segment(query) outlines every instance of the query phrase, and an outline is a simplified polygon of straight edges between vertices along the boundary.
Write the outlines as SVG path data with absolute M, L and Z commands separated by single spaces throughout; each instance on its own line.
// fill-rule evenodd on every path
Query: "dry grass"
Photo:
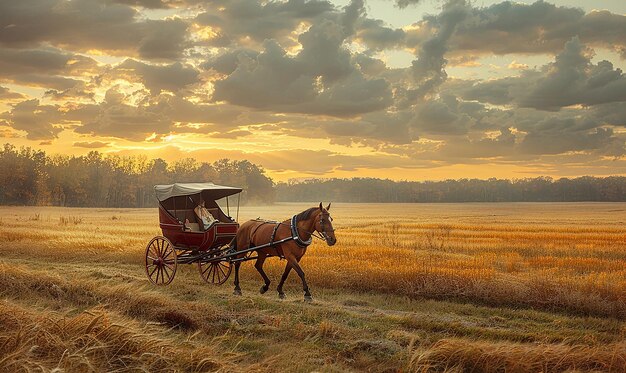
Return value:
M 251 265 L 243 265 L 244 299 L 230 296 L 231 282 L 219 288 L 205 286 L 191 266 L 180 266 L 174 283 L 167 288 L 149 287 L 142 266 L 144 245 L 159 232 L 156 210 L 29 208 L 0 208 L 0 289 L 3 296 L 0 341 L 0 370 L 22 370 L 113 371 L 312 370 L 394 370 L 467 372 L 580 371 L 625 371 L 626 295 L 626 204 L 535 204 L 337 205 L 332 210 L 339 243 L 331 248 L 316 242 L 309 250 L 302 263 L 317 302 L 312 305 L 301 304 L 301 285 L 294 274 L 286 287 L 293 301 L 278 302 L 273 295 L 254 295 L 261 281 Z M 309 206 L 305 204 L 284 204 L 241 209 L 241 220 L 258 217 L 285 218 Z M 266 262 L 266 270 L 274 282 L 279 279 L 285 263 L 274 258 Z
M 602 350 L 584 345 L 546 344 L 531 345 L 527 344 L 469 342 L 461 340 L 451 340 L 445 339 L 438 342 L 426 351 L 418 351 L 411 357 L 410 370 L 418 372 L 483 372 L 487 373 L 508 372 L 514 373 L 541 372 L 626 372 L 626 341 L 606 346 Z

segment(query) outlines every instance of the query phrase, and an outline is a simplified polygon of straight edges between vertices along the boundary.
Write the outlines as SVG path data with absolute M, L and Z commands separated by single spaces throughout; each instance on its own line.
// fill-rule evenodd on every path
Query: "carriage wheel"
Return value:
M 146 248 L 146 273 L 150 281 L 156 285 L 167 285 L 173 281 L 177 268 L 177 255 L 174 247 L 166 237 L 157 236 L 150 241 Z
M 224 283 L 229 277 L 232 271 L 232 265 L 229 261 L 223 260 L 224 261 L 206 262 L 198 262 L 198 269 L 201 277 L 208 283 L 216 285 L 220 285 Z

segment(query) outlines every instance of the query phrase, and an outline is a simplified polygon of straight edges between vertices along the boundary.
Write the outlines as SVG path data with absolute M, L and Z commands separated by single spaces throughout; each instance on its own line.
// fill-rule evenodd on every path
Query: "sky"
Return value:
M 0 142 L 44 150 L 49 154 L 84 155 L 91 151 L 128 156 L 138 155 L 175 161 L 186 157 L 209 163 L 221 158 L 248 160 L 263 166 L 275 181 L 316 177 L 375 177 L 402 180 L 438 180 L 452 178 L 520 178 L 542 176 L 561 177 L 626 175 L 626 2 L 622 0 L 495 1 L 487 0 L 307 0 L 269 1 L 238 0 L 25 0 L 0 2 Z

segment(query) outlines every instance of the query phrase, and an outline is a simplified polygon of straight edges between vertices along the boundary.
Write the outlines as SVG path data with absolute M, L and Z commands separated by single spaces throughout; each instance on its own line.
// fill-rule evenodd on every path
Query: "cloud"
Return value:
M 119 138 L 135 141 L 142 141 L 154 134 L 159 135 L 166 135 L 172 133 L 209 133 L 228 132 L 230 137 L 243 136 L 244 132 L 236 131 L 239 126 L 247 123 L 238 120 L 242 110 L 229 105 L 205 104 L 195 104 L 181 97 L 163 94 L 143 101 L 136 106 L 129 103 L 129 96 L 112 87 L 107 91 L 104 101 L 100 103 L 76 105 L 69 107 L 63 115 L 64 120 L 74 123 L 73 129 L 76 133 Z
M 179 62 L 163 65 L 155 65 L 146 63 L 131 59 L 127 59 L 116 67 L 111 73 L 115 77 L 121 77 L 131 81 L 140 81 L 153 95 L 157 95 L 162 91 L 169 91 L 175 93 L 189 86 L 200 82 L 200 72 L 190 65 L 186 65 Z
M 153 20 L 143 20 L 138 17 L 138 12 L 132 7 L 124 4 L 91 0 L 32 0 L 28 1 L 0 1 L 0 44 L 14 48 L 35 47 L 45 43 L 58 47 L 67 48 L 77 51 L 102 50 L 115 55 L 134 55 L 149 59 L 178 59 L 186 47 L 185 43 L 187 32 L 186 22 L 179 19 Z
M 302 23 L 311 23 L 334 11 L 334 7 L 330 2 L 314 0 L 309 1 L 301 0 L 291 0 L 283 2 L 262 2 L 246 0 L 235 0 L 233 1 L 220 1 L 213 6 L 207 7 L 206 11 L 198 15 L 194 21 L 198 24 L 204 26 L 210 26 L 217 35 L 209 44 L 216 44 L 220 46 L 252 42 L 258 45 L 269 39 L 275 40 L 284 45 L 295 45 L 292 34 Z
M 406 34 L 403 29 L 396 29 L 386 26 L 383 21 L 376 19 L 368 19 L 363 20 L 359 26 L 357 33 L 357 39 L 372 49 L 379 50 L 402 48 L 405 40 Z
M 6 120 L 14 130 L 26 131 L 28 140 L 48 140 L 56 138 L 59 132 L 63 129 L 57 125 L 61 120 L 57 107 L 50 105 L 41 105 L 38 99 L 31 100 L 26 100 L 14 105 L 10 111 L 0 114 L 0 119 Z
M 0 81 L 9 82 L 19 84 L 64 90 L 72 88 L 81 83 L 82 76 L 86 74 L 92 74 L 98 71 L 97 63 L 93 59 L 73 53 L 53 48 L 23 49 L 0 48 Z
M 556 56 L 555 61 L 545 66 L 539 71 L 524 70 L 519 77 L 509 77 L 478 83 L 462 92 L 464 99 L 477 100 L 499 105 L 506 104 L 514 104 L 518 106 L 552 111 L 574 105 L 581 105 L 590 106 L 614 102 L 626 102 L 626 77 L 620 69 L 615 69 L 610 61 L 601 61 L 596 64 L 591 63 L 592 52 L 583 46 L 578 38 L 574 38 L 565 44 L 564 50 Z
M 78 142 L 74 142 L 73 145 L 74 147 L 78 147 L 92 149 L 96 149 L 108 147 L 111 144 L 107 142 L 97 141 L 80 141 Z
M 158 106 L 133 106 L 125 103 L 125 95 L 111 88 L 106 94 L 105 99 L 102 103 L 81 105 L 65 114 L 67 119 L 81 123 L 74 128 L 75 133 L 130 139 L 136 141 L 143 141 L 153 133 L 160 134 L 169 133 L 173 121 L 161 112 Z
M 225 52 L 210 57 L 208 60 L 201 64 L 201 67 L 205 69 L 211 69 L 221 74 L 229 75 L 235 71 L 240 63 L 245 63 L 245 60 L 256 59 L 259 54 L 257 51 L 246 48 L 234 48 L 234 49 L 225 51 Z
M 418 4 L 422 2 L 422 0 L 396 0 L 395 2 L 398 7 L 402 9 L 408 7 L 409 5 L 413 5 Z
M 557 110 L 562 107 L 579 104 L 590 105 L 620 101 L 626 101 L 626 77 L 620 69 L 614 69 L 612 64 L 608 61 L 601 61 L 595 65 L 591 63 L 589 54 L 577 37 L 565 44 L 565 49 L 556 57 L 556 61 L 548 67 L 546 73 L 542 78 L 535 81 L 530 92 L 519 100 L 519 106 L 530 107 L 547 110 Z
M 334 170 L 353 171 L 361 169 L 383 169 L 395 167 L 406 168 L 421 168 L 435 166 L 432 162 L 409 158 L 396 155 L 375 153 L 359 155 L 351 155 L 325 150 L 293 149 L 249 153 L 235 150 L 221 149 L 199 149 L 188 152 L 173 146 L 168 146 L 157 150 L 156 152 L 167 159 L 177 159 L 188 157 L 210 161 L 226 158 L 234 160 L 247 160 L 253 163 L 261 165 L 266 169 L 275 172 L 298 172 L 304 175 L 323 175 Z M 116 153 L 122 155 L 137 154 L 132 150 L 123 150 Z M 308 160 L 304 165 L 302 159 Z
M 4 102 L 11 102 L 17 100 L 22 100 L 26 97 L 25 96 L 17 92 L 12 91 L 9 89 L 5 87 L 0 86 L 0 100 Z
M 454 34 L 459 24 L 468 17 L 468 12 L 467 6 L 465 0 L 452 0 L 445 4 L 441 13 L 436 16 L 428 16 L 428 22 L 437 30 L 432 36 L 420 44 L 417 59 L 412 62 L 411 68 L 415 82 L 417 85 L 416 93 L 420 96 L 430 93 L 447 79 L 447 75 L 445 68 L 447 61 L 444 57 L 449 48 L 448 44 L 450 39 Z
M 253 57 L 246 53 L 238 53 L 237 58 L 237 67 L 226 78 L 215 81 L 214 101 L 226 101 L 233 104 L 267 110 L 338 116 L 350 116 L 382 109 L 390 105 L 392 101 L 392 95 L 388 82 L 384 79 L 367 79 L 351 58 L 351 54 L 343 45 L 344 41 L 354 29 L 353 24 L 361 11 L 347 7 L 343 17 L 334 21 L 325 19 L 313 25 L 298 38 L 303 47 L 298 54 L 292 57 L 274 40 L 265 40 L 261 54 Z
M 450 38 L 449 43 L 454 46 L 450 52 L 462 55 L 471 54 L 475 55 L 486 54 L 541 54 L 558 52 L 566 42 L 577 36 L 582 42 L 595 47 L 602 47 L 615 50 L 626 57 L 626 15 L 615 14 L 607 11 L 594 11 L 587 13 L 578 8 L 559 6 L 542 1 L 537 1 L 531 4 L 505 1 L 486 7 L 475 7 L 465 4 L 467 15 L 457 26 L 457 30 Z M 426 16 L 406 32 L 407 47 L 419 47 L 428 33 L 432 35 L 438 32 L 440 25 L 435 18 Z
M 536 129 L 526 135 L 523 140 L 519 145 L 521 151 L 530 154 L 560 154 L 573 151 L 578 151 L 595 150 L 611 146 L 614 143 L 621 142 L 622 150 L 624 146 L 624 141 L 617 138 L 611 128 L 596 128 L 585 130 L 585 127 L 595 127 L 594 123 L 580 123 L 573 119 L 565 119 L 549 118 L 538 124 Z

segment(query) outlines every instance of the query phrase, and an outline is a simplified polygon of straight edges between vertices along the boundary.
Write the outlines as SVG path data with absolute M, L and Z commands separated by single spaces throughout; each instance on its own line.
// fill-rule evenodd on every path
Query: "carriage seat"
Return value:
M 186 226 L 189 230 L 189 231 L 200 232 L 201 232 L 200 225 L 197 223 L 187 223 Z

